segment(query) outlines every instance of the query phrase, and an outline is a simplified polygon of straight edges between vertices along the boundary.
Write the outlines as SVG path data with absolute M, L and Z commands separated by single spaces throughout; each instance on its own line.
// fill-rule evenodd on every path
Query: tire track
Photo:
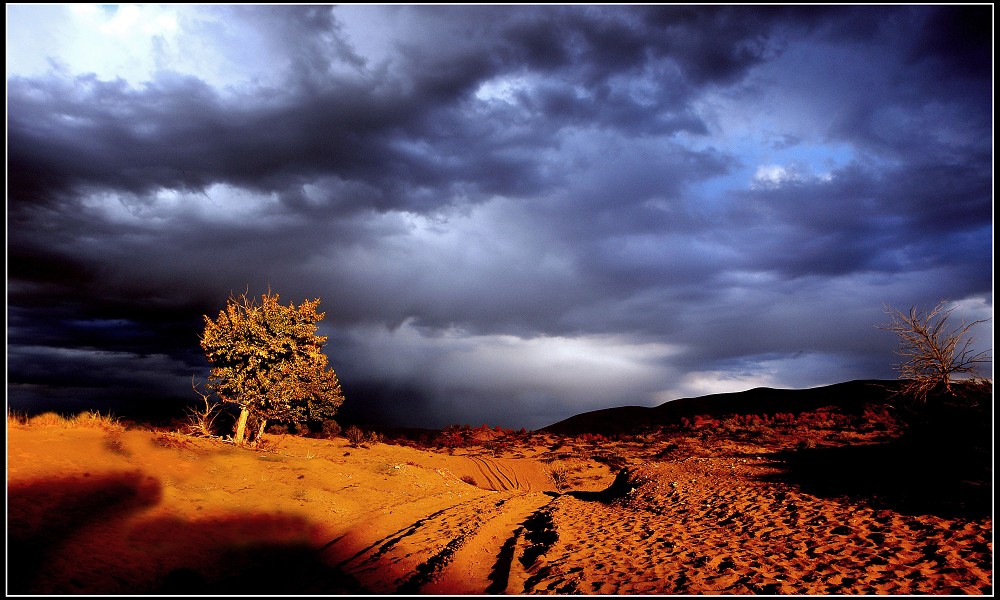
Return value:
M 471 463 L 471 470 L 478 474 L 478 487 L 499 491 L 541 491 L 554 489 L 549 485 L 549 480 L 539 465 L 533 461 L 523 461 L 496 459 L 478 456 L 469 456 L 465 458 Z
M 541 493 L 522 493 L 510 497 L 505 504 L 492 514 L 475 531 L 469 531 L 461 546 L 456 547 L 449 561 L 437 576 L 427 582 L 419 592 L 427 594 L 482 594 L 498 588 L 502 591 L 507 587 L 511 561 L 507 557 L 512 557 L 525 522 L 553 501 L 551 496 Z
M 524 528 L 533 516 L 553 499 L 544 493 L 499 492 L 493 495 L 480 497 L 433 513 L 387 535 L 339 562 L 336 567 L 376 594 L 481 594 L 502 579 L 505 588 L 510 567 L 497 564 L 514 531 Z
M 477 457 L 470 457 L 478 470 L 489 484 L 491 488 L 500 491 L 510 491 L 521 490 L 522 488 L 514 470 L 507 467 L 496 461 Z
M 489 583 L 484 593 L 522 595 L 530 592 L 540 578 L 547 574 L 548 568 L 540 558 L 554 545 L 558 538 L 551 512 L 552 498 L 547 503 L 528 515 L 519 525 L 497 553 L 497 560 L 489 576 Z
M 508 497 L 498 498 L 495 494 L 476 498 L 435 512 L 389 534 L 353 554 L 336 566 L 355 578 L 374 593 L 402 593 L 399 589 L 411 590 L 419 588 L 436 577 L 438 572 L 449 562 L 451 557 L 464 543 L 468 535 L 476 531 L 487 521 L 501 513 Z
M 425 517 L 378 540 L 372 544 L 358 551 L 353 555 L 337 563 L 335 567 L 342 568 L 375 549 L 369 557 L 359 563 L 357 570 L 366 570 L 366 567 L 388 552 L 403 539 L 411 535 L 426 522 L 460 507 L 460 505 L 439 510 Z M 323 547 L 323 551 L 330 547 L 345 536 L 341 536 Z

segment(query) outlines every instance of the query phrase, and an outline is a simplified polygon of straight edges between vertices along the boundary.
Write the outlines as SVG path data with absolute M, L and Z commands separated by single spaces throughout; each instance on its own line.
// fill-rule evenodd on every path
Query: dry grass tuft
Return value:
M 111 414 L 103 415 L 97 411 L 85 411 L 73 416 L 64 416 L 52 411 L 32 416 L 8 410 L 7 421 L 8 426 L 23 429 L 54 427 L 66 429 L 75 427 L 99 429 L 108 432 L 121 432 L 126 430 L 125 424 Z
M 548 464 L 547 473 L 550 479 L 558 491 L 563 492 L 568 486 L 569 469 L 564 463 L 558 460 L 554 460 Z
M 46 412 L 28 418 L 26 425 L 29 428 L 44 427 L 67 427 L 67 419 L 61 415 L 54 412 Z
M 67 426 L 74 426 L 99 429 L 110 432 L 120 432 L 126 429 L 123 423 L 116 417 L 111 414 L 103 415 L 97 411 L 86 411 L 80 413 L 74 417 L 66 420 Z
M 29 419 L 26 413 L 19 411 L 13 411 L 8 406 L 7 417 L 7 425 L 8 429 L 13 428 L 26 428 Z

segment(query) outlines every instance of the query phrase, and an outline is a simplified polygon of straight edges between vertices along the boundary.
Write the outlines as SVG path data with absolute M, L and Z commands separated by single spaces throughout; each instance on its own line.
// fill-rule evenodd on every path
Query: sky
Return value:
M 326 351 L 345 391 L 344 421 L 430 428 L 465 423 L 539 428 L 580 412 L 621 405 L 653 406 L 672 399 L 760 387 L 805 388 L 858 379 L 894 379 L 898 362 L 885 308 L 931 307 L 946 299 L 955 323 L 993 316 L 993 6 L 324 5 L 7 5 L 7 406 L 30 411 L 55 408 L 166 412 L 198 399 L 190 387 L 210 370 L 198 344 L 206 315 L 215 317 L 231 294 L 277 292 L 283 303 L 320 298 Z M 993 348 L 991 321 L 975 328 L 976 348 Z

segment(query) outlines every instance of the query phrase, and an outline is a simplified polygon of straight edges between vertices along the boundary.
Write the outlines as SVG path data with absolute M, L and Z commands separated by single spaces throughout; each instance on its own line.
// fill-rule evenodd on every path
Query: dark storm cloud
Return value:
M 522 19 L 546 28 L 554 22 L 566 58 L 553 64 L 551 89 L 519 112 L 536 127 L 534 137 L 519 140 L 524 150 L 539 149 L 559 126 L 582 123 L 649 131 L 705 130 L 685 104 L 695 91 L 688 82 L 728 77 L 754 61 L 727 61 L 704 55 L 707 68 L 688 55 L 672 56 L 675 44 L 693 55 L 709 42 L 718 49 L 745 45 L 746 30 L 731 31 L 735 16 L 697 20 L 681 42 L 666 44 L 660 38 L 672 38 L 625 13 L 533 10 L 526 17 L 491 19 L 512 12 L 494 7 L 477 17 L 440 8 L 428 12 L 447 21 L 473 22 L 477 37 L 446 46 L 424 39 L 405 44 L 396 80 L 376 69 L 368 72 L 341 36 L 333 12 L 320 7 L 251 9 L 242 19 L 262 24 L 276 37 L 299 41 L 283 79 L 285 89 L 253 89 L 229 98 L 197 78 L 166 72 L 136 90 L 123 80 L 103 81 L 92 75 L 8 80 L 10 163 L 14 189 L 30 189 L 42 179 L 54 185 L 101 185 L 141 193 L 160 187 L 200 189 L 218 180 L 275 190 L 324 172 L 392 185 L 398 178 L 410 185 L 435 185 L 446 179 L 482 184 L 489 193 L 523 192 L 480 177 L 485 172 L 524 170 L 527 165 L 503 159 L 476 127 L 499 129 L 503 115 L 464 114 L 461 101 L 480 83 L 496 75 L 523 69 L 522 52 L 510 47 L 524 35 Z M 626 90 L 614 89 L 612 79 L 651 68 L 648 78 L 659 82 L 667 59 L 681 68 L 648 94 L 667 106 L 640 106 Z M 329 73 L 326 67 L 340 59 L 358 67 L 351 75 Z M 402 139 L 425 146 L 428 156 L 401 151 L 397 143 Z M 571 95 L 573 85 L 587 89 L 581 99 Z M 485 157 L 486 163 L 469 164 L 468 156 Z M 508 40 L 504 24 L 509 20 L 515 35 Z
M 808 386 L 835 377 L 888 376 L 892 341 L 873 332 L 884 302 L 934 304 L 941 297 L 992 299 L 991 29 L 983 25 L 989 7 L 424 7 L 217 7 L 200 8 L 223 20 L 180 20 L 236 67 L 264 66 L 264 74 L 229 85 L 167 65 L 142 83 L 57 67 L 42 75 L 8 71 L 8 393 L 15 399 L 122 397 L 158 385 L 163 397 L 190 397 L 190 377 L 208 371 L 196 345 L 204 314 L 215 315 L 230 292 L 276 290 L 284 301 L 321 296 L 334 364 L 348 393 L 371 405 L 347 410 L 359 419 L 398 420 L 397 401 L 413 407 L 414 425 L 465 420 L 537 426 L 592 407 L 665 400 L 714 378 L 753 378 L 779 362 L 774 380 Z M 168 42 L 160 39 L 157 60 L 169 61 Z M 759 148 L 746 141 L 767 132 Z

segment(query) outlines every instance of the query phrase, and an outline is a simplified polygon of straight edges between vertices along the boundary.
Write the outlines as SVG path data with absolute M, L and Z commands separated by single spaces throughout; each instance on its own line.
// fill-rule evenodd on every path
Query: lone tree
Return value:
M 963 322 L 953 327 L 948 324 L 948 319 L 954 309 L 945 309 L 946 301 L 942 301 L 928 313 L 912 307 L 906 313 L 886 305 L 886 310 L 892 321 L 879 327 L 897 334 L 899 341 L 897 352 L 904 359 L 899 365 L 900 379 L 904 381 L 899 393 L 925 403 L 930 395 L 956 395 L 955 384 L 958 379 L 971 379 L 979 383 L 977 365 L 991 362 L 990 350 L 973 352 L 970 329 L 987 320 L 979 320 L 968 323 Z
M 204 315 L 205 327 L 200 343 L 212 367 L 207 385 L 222 401 L 240 406 L 240 414 L 235 426 L 234 441 L 239 444 L 256 443 L 269 421 L 302 423 L 319 422 L 332 417 L 344 400 L 336 374 L 328 365 L 328 357 L 321 351 L 328 337 L 316 335 L 317 324 L 326 314 L 316 312 L 320 299 L 304 300 L 299 306 L 279 304 L 279 295 L 268 292 L 262 296 L 259 305 L 243 294 L 231 297 L 215 321 Z M 257 426 L 256 434 L 248 435 L 248 423 Z

